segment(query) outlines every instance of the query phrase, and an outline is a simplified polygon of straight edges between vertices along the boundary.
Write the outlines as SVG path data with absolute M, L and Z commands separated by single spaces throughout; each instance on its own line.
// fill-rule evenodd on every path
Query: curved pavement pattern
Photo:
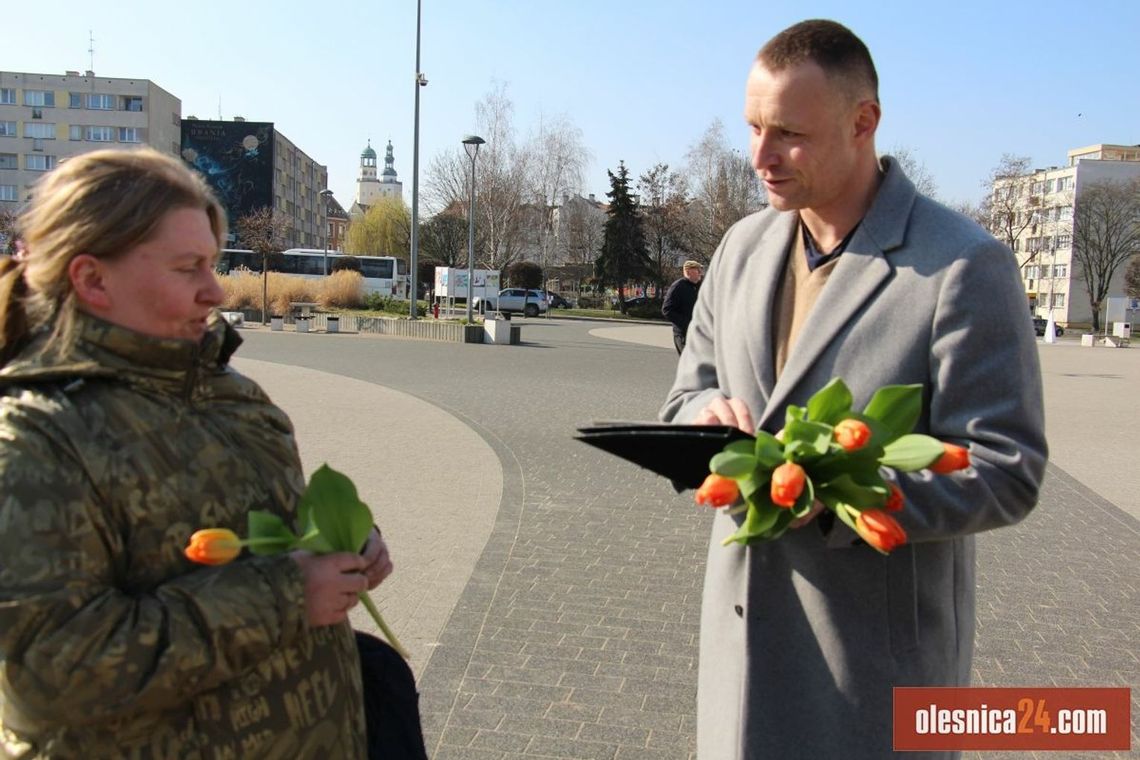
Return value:
M 282 376 L 310 421 L 297 420 L 303 450 L 323 434 L 330 452 L 358 452 L 360 478 L 379 467 L 406 475 L 377 502 L 393 546 L 398 572 L 390 582 L 408 590 L 382 603 L 392 615 L 404 596 L 418 596 L 428 608 L 453 604 L 420 576 L 417 561 L 434 568 L 440 554 L 430 538 L 456 513 L 445 501 L 493 496 L 495 484 L 479 485 L 492 451 L 502 492 L 481 552 L 465 553 L 455 574 L 468 580 L 440 631 L 437 618 L 400 616 L 415 641 L 440 642 L 419 672 L 425 733 L 433 760 L 515 760 L 568 757 L 613 760 L 692 760 L 694 754 L 697 631 L 709 518 L 660 479 L 570 440 L 575 426 L 599 419 L 650 419 L 669 388 L 676 360 L 666 328 L 549 320 L 522 320 L 524 345 L 513 347 L 448 344 L 373 336 L 278 333 L 247 329 L 238 364 L 271 387 Z M 978 536 L 978 630 L 974 682 L 994 686 L 1134 686 L 1140 682 L 1140 525 L 1134 517 L 1139 499 L 1130 447 L 1118 445 L 1140 426 L 1140 409 L 1130 398 L 1140 374 L 1140 352 L 1041 346 L 1052 457 L 1038 508 L 1022 524 Z M 450 463 L 455 479 L 429 497 L 416 489 L 437 476 L 443 459 Z M 382 505 L 409 492 L 416 499 L 391 515 Z M 378 465 L 367 449 L 387 445 L 389 460 Z M 476 532 L 486 529 L 482 506 L 469 517 Z M 1133 703 L 1133 742 L 1136 747 L 1140 712 Z M 297 417 L 282 388 L 270 391 Z M 431 562 L 411 555 L 436 551 Z M 969 757 L 1015 758 L 1001 753 Z
M 435 406 L 407 394 L 367 382 L 320 371 L 235 357 L 233 367 L 257 381 L 277 404 L 287 411 L 294 425 L 306 478 L 324 462 L 350 476 L 388 541 L 396 571 L 372 593 L 380 612 L 412 656 L 412 666 L 418 673 L 426 663 L 486 543 L 502 498 L 502 470 L 497 455 L 469 426 Z M 376 625 L 360 605 L 351 614 L 354 627 L 376 633 Z M 361 408 L 380 412 L 362 420 Z

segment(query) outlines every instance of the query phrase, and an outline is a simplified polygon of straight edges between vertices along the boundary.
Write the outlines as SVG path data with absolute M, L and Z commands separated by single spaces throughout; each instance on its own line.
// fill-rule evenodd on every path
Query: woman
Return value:
M 215 312 L 223 295 L 212 271 L 227 230 L 224 213 L 204 183 L 181 164 L 152 150 L 95 152 L 70 159 L 39 183 L 17 226 L 27 251 L 23 261 L 0 260 L 0 756 L 12 758 L 363 758 L 366 753 L 358 654 L 346 616 L 361 591 L 375 586 L 392 570 L 385 546 L 375 531 L 363 554 L 252 556 L 217 568 L 192 565 L 181 553 L 192 531 L 223 526 L 243 534 L 249 509 L 271 509 L 289 521 L 304 483 L 291 423 L 257 385 L 226 366 L 240 339 Z

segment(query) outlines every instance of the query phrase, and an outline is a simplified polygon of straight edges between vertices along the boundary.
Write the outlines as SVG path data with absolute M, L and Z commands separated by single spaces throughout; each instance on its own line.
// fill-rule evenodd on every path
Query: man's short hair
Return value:
M 782 31 L 766 43 L 757 54 L 756 61 L 770 71 L 780 71 L 807 62 L 815 63 L 848 94 L 854 102 L 869 95 L 878 103 L 878 76 L 867 46 L 849 29 L 835 21 L 815 19 L 800 22 Z
M 694 260 L 688 260 L 683 263 L 682 269 L 698 269 L 702 268 L 702 264 Z

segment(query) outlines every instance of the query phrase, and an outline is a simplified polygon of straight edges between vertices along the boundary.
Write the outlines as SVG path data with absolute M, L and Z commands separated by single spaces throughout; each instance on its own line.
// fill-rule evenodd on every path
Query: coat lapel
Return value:
M 774 353 L 770 349 L 773 333 L 774 305 L 778 287 L 783 278 L 788 251 L 798 228 L 798 214 L 791 213 L 780 215 L 764 238 L 772 242 L 759 241 L 757 248 L 749 259 L 748 273 L 744 280 L 747 284 L 743 291 L 749 293 L 752 306 L 748 310 L 747 328 L 750 334 L 746 343 L 758 387 L 765 406 L 776 385 Z
M 890 277 L 892 269 L 885 254 L 903 244 L 907 223 L 915 198 L 914 186 L 889 158 L 883 158 L 883 167 L 886 173 L 875 200 L 810 312 L 780 376 L 769 396 L 759 425 L 767 426 L 776 414 L 782 414 L 783 408 L 826 351 L 835 349 L 846 333 L 846 328 L 866 302 L 873 297 Z M 770 313 L 766 345 L 771 345 Z

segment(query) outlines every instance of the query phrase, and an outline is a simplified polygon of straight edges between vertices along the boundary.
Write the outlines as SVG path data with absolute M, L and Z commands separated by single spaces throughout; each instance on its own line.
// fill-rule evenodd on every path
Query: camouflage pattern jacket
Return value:
M 305 622 L 301 571 L 289 557 L 242 558 L 228 565 L 208 568 L 191 564 L 181 552 L 194 529 L 225 526 L 244 536 L 248 509 L 271 509 L 290 521 L 304 480 L 290 422 L 255 383 L 225 366 L 241 338 L 216 316 L 202 343 L 154 339 L 84 316 L 78 343 L 68 356 L 50 361 L 38 358 L 34 343 L 0 371 L 0 758 L 130 758 L 138 760 L 284 758 L 364 758 L 365 737 L 358 655 L 349 624 L 310 629 Z

